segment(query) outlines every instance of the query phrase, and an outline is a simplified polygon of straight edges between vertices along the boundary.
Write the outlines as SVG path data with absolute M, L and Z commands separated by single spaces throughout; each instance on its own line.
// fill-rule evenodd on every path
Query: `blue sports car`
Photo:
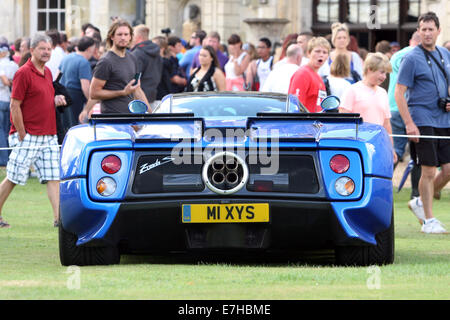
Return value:
M 61 265 L 99 265 L 120 263 L 120 254 L 186 252 L 255 252 L 294 252 L 304 250 L 334 250 L 336 265 L 365 265 L 394 263 L 394 228 L 392 182 L 392 149 L 388 134 L 381 126 L 364 123 L 358 114 L 344 114 L 329 112 L 309 113 L 293 95 L 246 92 L 242 93 L 221 92 L 217 93 L 186 93 L 167 96 L 152 114 L 143 113 L 147 107 L 135 100 L 129 106 L 131 114 L 94 115 L 89 124 L 73 127 L 66 136 L 61 153 L 60 211 L 59 245 Z M 324 110 L 332 111 L 338 107 L 339 100 L 331 95 L 321 103 Z

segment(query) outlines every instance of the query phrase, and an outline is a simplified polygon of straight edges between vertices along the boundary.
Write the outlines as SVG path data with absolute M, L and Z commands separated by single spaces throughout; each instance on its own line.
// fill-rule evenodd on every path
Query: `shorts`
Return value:
M 450 163 L 450 139 L 425 139 L 421 138 L 418 143 L 413 143 L 413 148 L 411 148 L 411 156 L 415 161 L 418 165 L 423 165 L 427 166 L 438 167 L 443 164 Z M 421 136 L 427 135 L 428 136 L 443 136 L 450 137 L 450 128 L 418 127 Z
M 56 135 L 37 136 L 28 134 L 27 133 L 23 141 L 19 141 L 17 132 L 9 136 L 9 144 L 11 148 L 17 147 L 17 149 L 13 149 L 10 155 L 6 170 L 8 180 L 16 184 L 24 185 L 29 177 L 30 167 L 33 163 L 40 183 L 45 183 L 48 181 L 60 180 L 59 166 L 60 152 Z

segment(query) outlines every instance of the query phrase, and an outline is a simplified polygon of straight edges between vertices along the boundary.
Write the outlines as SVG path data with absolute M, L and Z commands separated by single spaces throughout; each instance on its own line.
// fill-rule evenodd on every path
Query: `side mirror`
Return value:
M 147 112 L 148 110 L 148 106 L 143 101 L 137 100 L 133 100 L 128 104 L 128 108 L 131 113 L 138 114 L 143 114 Z
M 324 112 L 337 112 L 337 110 L 340 105 L 340 99 L 336 96 L 331 95 L 331 96 L 326 97 L 321 103 L 321 106 Z
M 294 94 L 290 94 L 287 96 L 286 105 L 286 112 L 291 113 L 299 112 L 298 111 L 299 102 L 297 96 L 293 95 Z

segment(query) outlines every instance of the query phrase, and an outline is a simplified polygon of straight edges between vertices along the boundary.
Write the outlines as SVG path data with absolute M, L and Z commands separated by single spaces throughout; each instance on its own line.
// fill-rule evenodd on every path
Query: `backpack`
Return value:
M 65 98 L 67 104 L 64 106 L 60 106 L 55 108 L 56 123 L 58 142 L 60 144 L 62 144 L 65 136 L 70 127 L 67 127 L 63 119 L 65 113 L 72 112 L 69 108 L 72 104 L 72 100 L 64 85 L 59 82 L 62 76 L 60 72 L 57 78 L 53 83 L 53 86 L 55 91 L 55 95 L 63 95 Z
M 351 75 L 353 79 L 354 83 L 355 83 L 362 80 L 362 79 L 358 73 L 359 72 L 354 71 L 356 70 L 351 70 Z

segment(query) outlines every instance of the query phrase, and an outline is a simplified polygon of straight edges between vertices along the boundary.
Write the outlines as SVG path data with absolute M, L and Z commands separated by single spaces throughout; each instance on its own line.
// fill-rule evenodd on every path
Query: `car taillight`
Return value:
M 346 156 L 342 155 L 336 155 L 332 157 L 330 161 L 330 168 L 336 173 L 341 174 L 347 172 L 350 167 L 350 163 L 348 158 Z
M 120 170 L 121 166 L 121 161 L 119 157 L 113 155 L 109 155 L 102 160 L 101 165 L 102 168 L 105 173 L 110 174 L 114 174 L 118 172 Z
M 255 181 L 254 184 L 254 191 L 259 192 L 269 192 L 273 191 L 273 184 L 275 184 L 271 181 Z
M 354 192 L 355 188 L 355 184 L 353 180 L 347 177 L 342 177 L 338 179 L 335 184 L 335 188 L 338 193 L 343 196 L 348 196 L 352 194 Z
M 97 191 L 100 195 L 105 196 L 105 197 L 110 196 L 116 191 L 117 185 L 115 181 L 111 178 L 107 177 L 104 177 L 97 182 Z

